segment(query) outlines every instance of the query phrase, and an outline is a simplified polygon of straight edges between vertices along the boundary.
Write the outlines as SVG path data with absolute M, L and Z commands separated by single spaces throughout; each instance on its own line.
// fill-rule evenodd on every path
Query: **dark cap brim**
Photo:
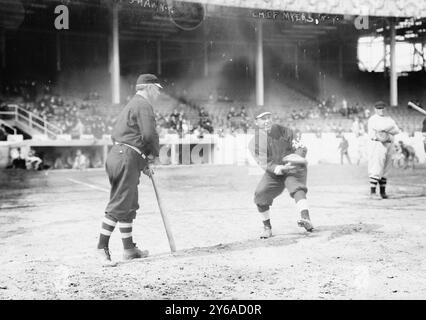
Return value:
M 374 108 L 379 109 L 384 109 L 386 107 L 386 103 L 382 102 L 377 102 L 374 106 Z
M 145 83 L 141 84 L 137 84 L 136 87 L 137 90 L 142 88 L 149 84 L 152 84 L 157 86 L 162 89 L 163 89 L 163 86 L 159 83 Z
M 263 112 L 256 116 L 255 119 L 258 119 L 263 117 L 267 115 L 272 115 L 272 113 L 267 111 L 268 112 Z

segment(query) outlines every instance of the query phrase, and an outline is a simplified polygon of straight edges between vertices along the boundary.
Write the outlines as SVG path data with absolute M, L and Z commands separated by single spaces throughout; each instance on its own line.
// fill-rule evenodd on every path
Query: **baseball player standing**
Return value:
M 136 86 L 136 94 L 123 109 L 119 115 L 112 133 L 112 139 L 114 144 L 107 157 L 106 164 L 106 169 L 111 186 L 110 200 L 106 208 L 102 223 L 98 246 L 98 252 L 104 266 L 114 266 L 109 248 L 109 239 L 118 222 L 124 248 L 123 259 L 129 260 L 148 256 L 148 251 L 138 249 L 132 238 L 132 223 L 136 216 L 136 212 L 139 208 L 138 199 L 138 187 L 141 171 L 147 175 L 154 174 L 148 166 L 149 162 L 159 155 L 159 138 L 156 128 L 156 122 L 152 104 L 159 96 L 161 86 L 156 76 L 149 74 L 139 75 Z
M 310 232 L 314 229 L 310 220 L 308 204 L 306 197 L 307 189 L 306 185 L 307 173 L 306 163 L 301 165 L 294 165 L 290 163 L 284 163 L 283 158 L 290 155 L 298 154 L 302 160 L 306 155 L 307 149 L 300 142 L 292 130 L 277 124 L 272 124 L 272 114 L 268 111 L 260 111 L 255 118 L 256 130 L 255 135 L 250 142 L 250 150 L 257 161 L 265 171 L 265 172 L 255 191 L 254 201 L 262 218 L 264 230 L 260 237 L 264 239 L 268 238 L 272 236 L 272 228 L 270 220 L 270 207 L 276 197 L 282 193 L 286 187 L 289 192 L 290 196 L 295 199 L 297 207 L 301 215 L 298 225 Z
M 341 141 L 338 147 L 338 148 L 340 151 L 341 166 L 344 163 L 343 160 L 345 156 L 349 164 L 352 164 L 348 151 L 349 147 L 349 143 L 348 141 L 342 133 L 341 137 Z
M 368 135 L 370 139 L 368 162 L 368 170 L 370 185 L 370 197 L 375 198 L 384 199 L 388 198 L 386 191 L 387 177 L 392 166 L 392 157 L 394 150 L 394 136 L 401 132 L 394 120 L 390 117 L 385 115 L 384 110 L 386 104 L 381 101 L 375 104 L 375 114 L 368 119 Z M 376 193 L 376 188 L 379 183 L 380 190 L 380 197 Z

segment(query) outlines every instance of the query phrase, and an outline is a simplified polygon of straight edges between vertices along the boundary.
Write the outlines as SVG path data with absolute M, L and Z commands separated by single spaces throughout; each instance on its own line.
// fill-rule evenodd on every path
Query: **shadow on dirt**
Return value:
M 27 230 L 29 229 L 20 227 L 19 228 L 12 230 L 4 232 L 1 233 L 0 238 L 1 239 L 5 239 L 14 236 L 23 234 L 29 231 Z
M 271 247 L 286 246 L 298 243 L 300 240 L 316 238 L 329 234 L 327 240 L 331 240 L 340 237 L 348 235 L 360 233 L 367 234 L 381 232 L 376 230 L 382 227 L 382 225 L 376 224 L 366 224 L 361 223 L 357 224 L 349 224 L 333 226 L 320 226 L 314 229 L 312 233 L 305 232 L 301 233 L 279 234 L 265 240 L 259 239 L 251 239 L 243 241 L 239 241 L 226 244 L 221 244 L 205 247 L 197 247 L 189 249 L 180 250 L 171 255 L 176 258 L 183 258 L 195 256 L 202 256 L 206 255 L 219 254 L 223 252 L 242 251 L 240 250 L 254 249 L 264 247 Z M 153 260 L 165 258 L 169 258 L 169 254 L 161 253 L 163 254 L 153 255 L 146 259 L 139 260 L 135 260 L 132 262 L 143 262 L 149 260 Z M 119 264 L 130 263 L 128 262 L 120 262 Z
M 330 240 L 344 236 L 359 233 L 368 234 L 381 232 L 376 230 L 384 226 L 383 225 L 375 224 L 367 224 L 360 223 L 356 224 L 351 224 L 332 226 L 321 226 L 317 228 L 317 232 L 324 232 L 331 231 L 331 233 L 327 239 Z
M 417 194 L 404 194 L 388 196 L 390 197 L 386 200 L 406 199 L 411 198 L 422 198 L 426 197 L 426 193 L 424 191 L 423 193 Z M 383 201 L 385 201 L 384 199 Z

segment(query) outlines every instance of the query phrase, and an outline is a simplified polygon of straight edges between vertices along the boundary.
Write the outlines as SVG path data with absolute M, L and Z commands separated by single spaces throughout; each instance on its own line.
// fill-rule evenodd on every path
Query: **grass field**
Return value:
M 161 218 L 150 181 L 143 175 L 140 187 L 140 210 L 134 226 L 134 238 L 139 246 L 152 252 L 149 258 L 126 263 L 122 261 L 116 268 L 100 268 L 94 256 L 101 219 L 108 200 L 108 182 L 104 171 L 60 171 L 40 172 L 0 171 L 0 299 L 426 299 L 426 293 L 426 182 L 425 166 L 410 170 L 395 169 L 389 179 L 389 200 L 370 200 L 368 196 L 368 180 L 365 166 L 316 165 L 309 168 L 308 186 L 312 220 L 316 229 L 311 235 L 296 225 L 298 217 L 295 205 L 286 192 L 276 200 L 271 211 L 274 237 L 264 241 L 258 238 L 263 226 L 253 202 L 253 192 L 260 177 L 244 166 L 192 166 L 158 168 L 156 172 L 157 183 L 170 220 L 178 251 L 171 255 Z M 119 234 L 117 229 L 110 240 L 113 257 L 120 261 L 122 252 Z

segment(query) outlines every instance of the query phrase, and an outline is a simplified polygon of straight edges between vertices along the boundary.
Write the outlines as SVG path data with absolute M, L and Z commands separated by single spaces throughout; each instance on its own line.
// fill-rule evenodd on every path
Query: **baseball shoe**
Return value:
M 261 235 L 260 236 L 261 239 L 266 239 L 272 237 L 272 232 L 271 228 L 264 227 L 264 229 Z
M 383 199 L 388 199 L 389 198 L 387 194 L 386 193 L 382 193 L 381 195 L 380 193 L 380 197 Z
M 147 250 L 140 250 L 134 243 L 134 248 L 128 249 L 124 249 L 123 256 L 123 260 L 130 260 L 135 259 L 144 258 L 148 257 L 149 253 L 149 251 Z
M 109 248 L 106 247 L 102 249 L 97 249 L 97 256 L 101 263 L 102 267 L 113 267 L 117 266 L 117 263 L 111 260 L 111 251 L 110 253 Z
M 381 196 L 375 193 L 370 193 L 370 199 L 375 200 L 381 200 L 382 198 Z
M 314 228 L 311 221 L 308 219 L 300 219 L 297 223 L 299 227 L 301 227 L 305 228 L 306 231 L 311 232 L 312 232 Z

